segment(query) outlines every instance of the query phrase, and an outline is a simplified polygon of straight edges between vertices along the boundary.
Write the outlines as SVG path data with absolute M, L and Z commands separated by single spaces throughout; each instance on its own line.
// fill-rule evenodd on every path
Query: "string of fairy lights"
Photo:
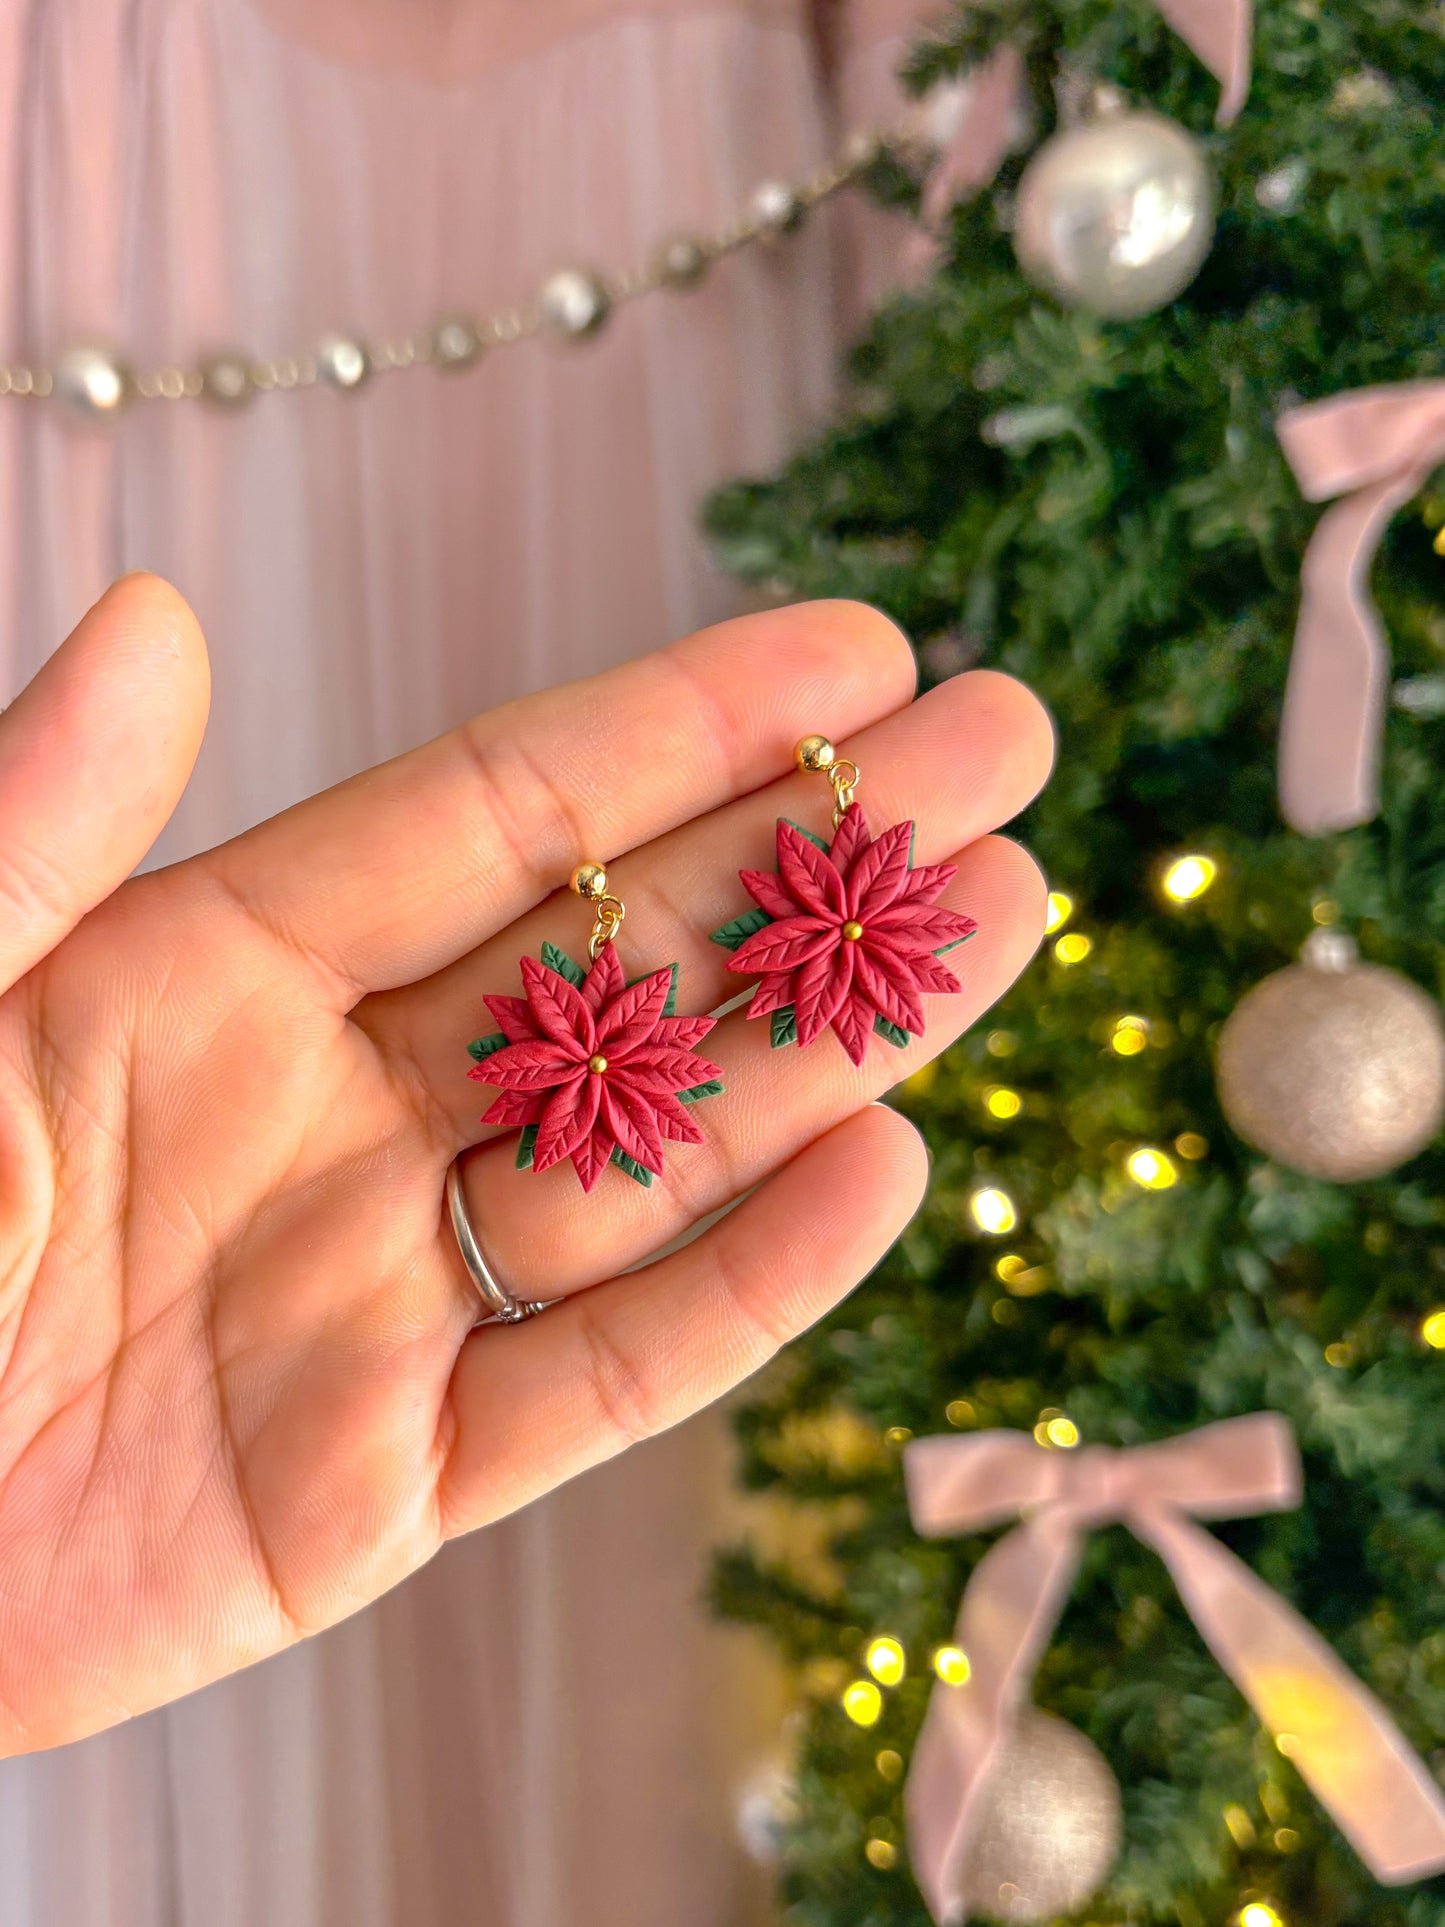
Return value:
M 876 1726 L 886 1713 L 886 1694 L 904 1682 L 911 1658 L 897 1635 L 881 1631 L 869 1638 L 862 1652 L 862 1670 L 837 1692 L 841 1711 L 854 1726 L 865 1731 Z M 1165 1192 L 1178 1183 L 1186 1166 L 1208 1157 L 1209 1141 L 1197 1131 L 1184 1131 L 1167 1146 L 1137 1143 L 1122 1154 L 1122 1169 L 1129 1180 L 1145 1192 Z M 1219 860 L 1200 851 L 1170 857 L 1158 870 L 1157 885 L 1168 903 L 1182 909 L 1207 895 L 1221 875 Z M 1003 1183 L 984 1177 L 968 1194 L 966 1207 L 972 1231 L 986 1239 L 1008 1240 L 1022 1222 L 1018 1205 Z M 1050 891 L 1046 929 L 1054 961 L 1066 971 L 1079 967 L 1095 950 L 1092 937 L 1074 924 L 1077 906 L 1067 891 Z M 997 1323 L 1011 1323 L 1020 1315 L 1013 1301 L 1048 1289 L 1050 1272 L 1015 1250 L 1005 1250 L 992 1267 L 1007 1293 L 992 1307 Z M 1139 1013 L 1125 1012 L 1110 1021 L 1106 1046 L 1123 1059 L 1136 1057 L 1168 1036 L 1167 1027 Z M 1266 1836 L 1281 1855 L 1300 1845 L 1283 1790 L 1267 1782 L 1258 1789 Z M 1045 1449 L 1071 1451 L 1082 1444 L 1079 1428 L 1064 1410 L 1050 1406 L 1039 1413 L 1032 1435 Z M 896 1867 L 902 1853 L 895 1828 L 885 1817 L 870 1822 L 863 1849 L 868 1864 L 880 1872 Z M 966 1685 L 972 1673 L 968 1654 L 955 1644 L 933 1646 L 921 1659 L 939 1680 L 954 1686 Z M 1026 1094 L 1002 1082 L 983 1085 L 979 1096 L 990 1118 L 1004 1125 L 1028 1113 Z M 1291 1927 L 1275 1899 L 1248 1893 L 1231 1918 L 1231 1927 Z M 1253 1849 L 1261 1838 L 1261 1827 L 1244 1807 L 1233 1803 L 1223 1810 L 1223 1822 L 1240 1851 Z M 1445 1305 L 1426 1314 L 1418 1331 L 1426 1347 L 1445 1354 Z M 899 1751 L 885 1746 L 876 1753 L 873 1767 L 884 1784 L 900 1781 L 907 1765 Z M 944 1409 L 949 1426 L 968 1429 L 981 1421 L 972 1400 L 955 1397 Z M 1018 1049 L 1018 1037 L 1002 1028 L 989 1033 L 984 1043 L 990 1056 L 1004 1061 Z M 1353 1362 L 1347 1343 L 1327 1346 L 1325 1361 L 1340 1368 Z M 887 1444 L 901 1448 L 913 1435 L 908 1427 L 892 1426 L 883 1433 Z M 1323 899 L 1313 907 L 1317 923 L 1333 922 L 1338 906 Z M 1275 1744 L 1287 1757 L 1290 1736 L 1281 1734 Z M 931 1064 L 922 1075 L 925 1084 L 936 1072 Z

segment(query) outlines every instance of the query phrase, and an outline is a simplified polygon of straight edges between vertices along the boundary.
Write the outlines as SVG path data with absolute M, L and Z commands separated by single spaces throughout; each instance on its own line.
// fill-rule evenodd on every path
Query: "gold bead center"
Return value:
M 590 1072 L 600 1075 L 606 1072 L 608 1067 L 608 1060 L 602 1054 L 595 1054 L 589 1059 L 588 1068 Z
M 858 941 L 864 935 L 863 926 L 855 920 L 849 920 L 842 926 L 842 936 L 849 941 Z

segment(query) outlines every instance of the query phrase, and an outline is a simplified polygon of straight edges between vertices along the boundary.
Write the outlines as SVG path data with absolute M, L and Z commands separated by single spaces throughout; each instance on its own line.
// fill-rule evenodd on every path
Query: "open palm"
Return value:
M 205 726 L 205 648 L 185 604 L 154 577 L 127 577 L 102 600 L 0 722 L 0 1072 L 0 1751 L 19 1752 L 77 1737 L 193 1688 L 345 1616 L 426 1560 L 447 1537 L 490 1521 L 718 1395 L 821 1313 L 874 1264 L 918 1203 L 925 1158 L 911 1126 L 869 1100 L 955 1037 L 1021 969 L 1042 930 L 1043 885 L 1026 855 L 987 833 L 1022 807 L 1047 774 L 1052 738 L 1041 709 L 1019 685 L 988 672 L 957 678 L 914 704 L 911 655 L 890 623 L 854 604 L 815 605 L 740 619 L 604 676 L 497 710 L 185 864 L 122 883 L 176 802 Z M 788 772 L 793 740 L 823 728 L 863 765 L 873 823 L 918 816 L 918 861 L 959 863 L 943 903 L 978 918 L 980 934 L 952 957 L 964 994 L 929 998 L 930 1033 L 901 1054 L 878 1044 L 857 1068 L 826 1034 L 809 1051 L 770 1051 L 766 1026 L 729 1014 L 706 1039 L 728 1087 L 699 1114 L 706 1143 L 670 1147 L 665 1182 L 647 1189 L 610 1170 L 585 1197 L 570 1166 L 518 1173 L 510 1135 L 477 1122 L 488 1099 L 467 1076 L 466 1042 L 489 1028 L 482 994 L 520 990 L 519 959 L 546 940 L 583 950 L 588 912 L 558 890 L 581 857 L 601 857 L 628 908 L 622 955 L 630 976 L 678 961 L 682 1012 L 716 1008 L 741 987 L 707 934 L 741 909 L 739 867 L 768 868 L 778 814 L 826 823 L 826 788 Z M 566 1299 L 526 1326 L 485 1326 L 442 1213 L 445 1169 L 469 1145 L 464 1184 L 493 1268 L 517 1296 Z M 692 1242 L 630 1270 L 744 1193 L 744 1202 Z

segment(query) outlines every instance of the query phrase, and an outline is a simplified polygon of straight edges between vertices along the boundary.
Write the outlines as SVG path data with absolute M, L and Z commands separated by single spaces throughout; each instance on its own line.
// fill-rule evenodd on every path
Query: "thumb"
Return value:
M 56 946 L 81 918 L 115 889 L 145 855 L 180 798 L 200 747 L 209 702 L 209 667 L 202 633 L 188 605 L 169 584 L 138 572 L 114 582 L 0 719 L 0 989 L 7 988 Z

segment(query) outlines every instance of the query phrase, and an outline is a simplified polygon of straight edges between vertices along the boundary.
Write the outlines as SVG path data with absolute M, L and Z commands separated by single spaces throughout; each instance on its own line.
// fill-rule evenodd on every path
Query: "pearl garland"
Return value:
M 133 401 L 203 400 L 222 410 L 238 410 L 263 393 L 327 385 L 342 393 L 355 393 L 379 374 L 422 366 L 457 372 L 470 368 L 489 350 L 536 336 L 574 344 L 597 336 L 619 305 L 660 290 L 686 291 L 698 287 L 718 259 L 753 244 L 772 244 L 797 231 L 812 208 L 859 180 L 885 152 L 915 152 L 924 126 L 917 111 L 889 132 L 849 137 L 833 161 L 800 182 L 766 180 L 753 191 L 742 214 L 713 235 L 677 234 L 665 238 L 642 267 L 610 274 L 579 266 L 561 269 L 547 278 L 529 303 L 483 316 L 460 313 L 440 317 L 427 329 L 395 339 L 374 341 L 349 332 L 328 332 L 307 351 L 266 360 L 234 349 L 214 353 L 191 366 L 168 365 L 137 372 L 126 358 L 104 343 L 83 340 L 66 347 L 47 365 L 0 365 L 0 397 L 59 401 L 77 418 L 99 425 L 119 419 Z

